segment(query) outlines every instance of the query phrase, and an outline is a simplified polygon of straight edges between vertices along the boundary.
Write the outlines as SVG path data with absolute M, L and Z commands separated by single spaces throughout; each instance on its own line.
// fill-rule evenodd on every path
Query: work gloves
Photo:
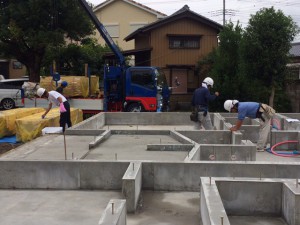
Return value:
M 63 101 L 62 103 L 61 101 L 60 105 L 59 109 L 60 107 L 60 112 L 63 113 L 67 111 L 64 106 Z

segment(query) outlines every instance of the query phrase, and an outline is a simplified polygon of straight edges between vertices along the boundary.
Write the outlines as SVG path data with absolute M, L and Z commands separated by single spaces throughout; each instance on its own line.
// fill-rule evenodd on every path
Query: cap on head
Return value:
M 206 84 L 211 86 L 212 88 L 214 83 L 214 82 L 212 78 L 208 77 L 206 77 L 203 81 L 203 83 L 207 83 Z
M 39 88 L 37 91 L 37 95 L 40 97 L 42 97 L 42 96 L 45 92 L 46 90 L 43 88 Z
M 234 105 L 238 103 L 240 101 L 236 100 L 226 100 L 224 103 L 224 109 L 229 112 L 230 112 Z
M 68 86 L 68 82 L 66 81 L 62 81 L 61 86 L 63 87 L 67 87 Z

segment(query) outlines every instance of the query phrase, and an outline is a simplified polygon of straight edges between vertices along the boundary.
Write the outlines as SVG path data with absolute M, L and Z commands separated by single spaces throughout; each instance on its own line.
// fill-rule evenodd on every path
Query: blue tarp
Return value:
M 15 134 L 14 136 L 12 136 L 0 138 L 0 143 L 17 143 L 16 136 Z

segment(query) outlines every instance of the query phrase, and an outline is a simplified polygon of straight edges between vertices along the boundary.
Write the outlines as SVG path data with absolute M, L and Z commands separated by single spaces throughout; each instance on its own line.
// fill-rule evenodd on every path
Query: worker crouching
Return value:
M 236 123 L 233 127 L 230 128 L 231 131 L 235 131 L 239 130 L 246 116 L 247 117 L 253 119 L 254 119 L 258 118 L 260 123 L 259 138 L 257 142 L 257 151 L 262 152 L 260 151 L 265 151 L 268 138 L 270 131 L 270 121 L 274 114 L 275 114 L 275 110 L 271 107 L 267 105 L 262 103 L 252 102 L 240 102 L 237 100 L 226 100 L 224 103 L 224 109 L 230 112 L 234 113 L 238 113 L 238 119 Z
M 45 118 L 47 114 L 51 109 L 53 104 L 59 107 L 60 109 L 60 125 L 62 128 L 64 133 L 65 131 L 66 123 L 68 127 L 71 127 L 72 126 L 70 114 L 70 105 L 66 98 L 61 94 L 56 91 L 47 91 L 43 88 L 39 88 L 37 91 L 37 94 L 39 97 L 48 99 L 49 103 L 48 107 L 45 112 L 42 116 L 42 118 Z

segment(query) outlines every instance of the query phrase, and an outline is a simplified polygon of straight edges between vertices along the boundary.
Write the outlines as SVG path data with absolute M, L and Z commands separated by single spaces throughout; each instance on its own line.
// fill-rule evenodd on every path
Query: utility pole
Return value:
M 225 26 L 225 0 L 223 0 L 223 26 Z

